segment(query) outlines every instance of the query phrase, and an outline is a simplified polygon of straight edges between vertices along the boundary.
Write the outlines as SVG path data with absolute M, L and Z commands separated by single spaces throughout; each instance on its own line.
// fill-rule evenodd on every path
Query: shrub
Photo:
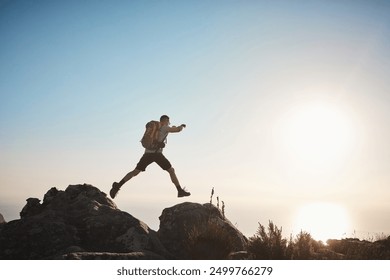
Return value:
M 259 227 L 256 234 L 253 237 L 249 238 L 248 251 L 253 259 L 266 259 L 279 260 L 288 258 L 287 253 L 287 240 L 282 237 L 282 228 L 279 229 L 272 221 L 269 221 L 268 232 L 266 231 L 264 226 L 259 223 Z
M 309 233 L 301 231 L 297 236 L 293 244 L 293 253 L 292 257 L 293 259 L 302 260 L 308 260 L 313 258 L 313 252 L 314 254 L 313 245 L 314 241 Z

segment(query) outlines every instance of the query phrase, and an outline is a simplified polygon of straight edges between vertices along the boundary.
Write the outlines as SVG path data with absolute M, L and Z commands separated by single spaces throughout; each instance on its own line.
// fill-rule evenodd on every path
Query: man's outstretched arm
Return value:
M 179 132 L 183 130 L 184 126 L 185 128 L 186 126 L 187 125 L 183 124 L 177 127 L 175 126 L 169 127 L 168 132 L 173 133 Z

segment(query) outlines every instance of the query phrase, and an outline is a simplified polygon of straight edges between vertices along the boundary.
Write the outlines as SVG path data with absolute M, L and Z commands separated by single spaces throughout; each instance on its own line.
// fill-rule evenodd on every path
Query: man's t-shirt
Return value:
M 160 129 L 158 140 L 160 142 L 164 141 L 166 144 L 166 138 L 169 132 L 170 131 L 168 131 L 170 127 L 168 126 L 162 126 Z M 156 151 L 157 150 L 153 150 L 145 149 L 145 153 L 153 153 L 157 152 L 158 153 L 162 153 L 163 149 L 164 148 L 161 148 Z

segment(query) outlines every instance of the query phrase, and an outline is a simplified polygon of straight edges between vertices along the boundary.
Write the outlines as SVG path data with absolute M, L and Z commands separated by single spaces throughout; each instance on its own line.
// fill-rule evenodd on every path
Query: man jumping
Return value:
M 138 175 L 141 171 L 145 171 L 147 166 L 154 162 L 156 162 L 162 169 L 167 171 L 169 174 L 172 182 L 175 186 L 178 192 L 178 197 L 190 196 L 190 192 L 187 191 L 181 187 L 177 177 L 174 169 L 168 160 L 162 153 L 163 149 L 162 147 L 154 150 L 145 149 L 145 152 L 139 161 L 134 170 L 130 172 L 119 182 L 114 182 L 110 191 L 111 198 L 115 198 L 120 188 L 128 181 L 132 178 Z M 170 126 L 169 118 L 166 114 L 160 117 L 160 127 L 158 141 L 162 143 L 165 142 L 167 137 L 169 133 L 175 133 L 180 132 L 187 126 L 183 124 L 180 126 Z

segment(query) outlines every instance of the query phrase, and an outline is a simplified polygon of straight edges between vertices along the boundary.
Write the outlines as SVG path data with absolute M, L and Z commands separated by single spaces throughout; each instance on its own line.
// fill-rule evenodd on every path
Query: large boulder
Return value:
M 160 242 L 155 231 L 151 230 L 146 224 L 129 214 L 118 209 L 113 201 L 104 193 L 95 187 L 86 184 L 82 185 L 70 185 L 64 192 L 53 188 L 45 194 L 42 205 L 37 198 L 29 198 L 26 205 L 21 212 L 21 219 L 8 222 L 2 226 L 0 234 L 0 259 L 46 259 L 57 258 L 63 255 L 66 259 L 73 253 L 78 253 L 80 257 L 82 252 L 128 253 L 141 252 L 153 252 L 146 257 L 157 256 L 167 258 L 171 257 Z M 146 255 L 142 253 L 135 256 L 139 257 Z
M 160 227 L 158 233 L 159 238 L 168 251 L 180 259 L 226 259 L 236 252 L 245 251 L 247 243 L 247 238 L 227 220 L 218 208 L 210 203 L 204 204 L 186 202 L 164 209 L 160 217 Z

